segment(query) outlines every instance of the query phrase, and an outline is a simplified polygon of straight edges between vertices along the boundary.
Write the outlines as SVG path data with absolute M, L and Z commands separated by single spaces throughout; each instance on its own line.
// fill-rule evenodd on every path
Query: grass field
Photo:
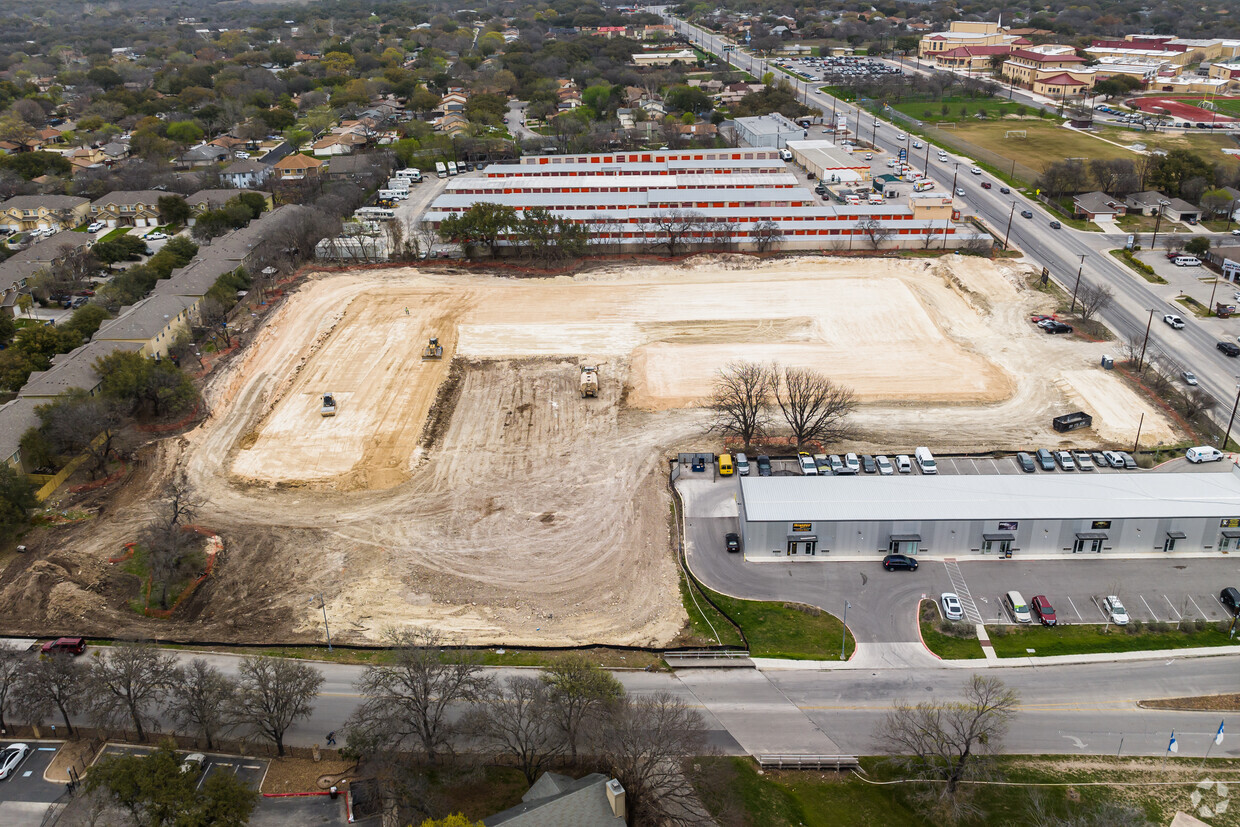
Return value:
M 1023 657 L 1031 655 L 1026 649 L 1035 649 L 1034 656 L 1121 652 L 1218 646 L 1231 646 L 1240 648 L 1240 640 L 1229 641 L 1225 632 L 1220 631 L 1215 624 L 1210 624 L 1200 631 L 1184 632 L 1179 631 L 1151 632 L 1132 625 L 1128 629 L 1112 625 L 1108 632 L 1103 625 L 1078 625 L 1055 627 L 1029 626 L 1015 629 L 1009 626 L 1003 628 L 1010 630 L 1005 634 L 997 634 L 994 627 L 988 627 L 994 650 L 999 657 Z
M 965 787 L 975 811 L 952 823 L 966 827 L 976 825 L 1134 823 L 1143 817 L 1153 823 L 1167 824 L 1176 810 L 1194 811 L 1191 796 L 1202 776 L 1197 759 L 1173 759 L 1161 764 L 1161 759 L 1061 756 L 1000 756 L 993 761 L 994 776 L 1012 785 L 972 785 Z M 691 780 L 717 824 L 771 827 L 897 827 L 947 823 L 930 812 L 932 805 L 918 794 L 922 788 L 913 784 L 876 784 L 906 777 L 884 758 L 863 758 L 864 779 L 859 773 L 768 771 L 760 775 L 752 759 L 737 757 L 707 757 L 695 760 Z M 1210 760 L 1209 777 L 1233 778 L 1227 759 Z M 1029 784 L 1047 784 L 1039 789 L 1037 807 Z M 1177 782 L 1163 786 L 1138 786 L 1143 782 Z M 1119 808 L 1100 814 L 1105 807 Z
M 1052 162 L 1070 158 L 1096 159 L 1101 158 L 1135 158 L 1134 154 L 1126 149 L 1106 143 L 1088 135 L 1073 131 L 1052 123 L 1024 120 L 1026 121 L 979 122 L 959 123 L 953 134 L 992 152 L 1036 170 L 1042 170 Z M 1006 133 L 1013 129 L 1025 129 L 1026 138 L 1006 138 Z
M 98 241 L 110 241 L 128 233 L 131 228 L 125 227 L 117 227 L 98 239 Z
M 919 609 L 920 629 L 924 643 L 932 652 L 944 659 L 971 659 L 984 657 L 980 644 L 975 635 L 969 639 L 939 632 L 936 626 L 943 618 L 936 602 L 926 599 L 921 602 Z M 961 622 L 957 624 L 963 628 L 966 624 Z
M 765 602 L 735 599 L 706 590 L 711 599 L 741 626 L 748 640 L 751 654 L 758 657 L 822 660 L 839 660 L 843 626 L 840 620 L 832 615 L 800 604 Z M 850 656 L 855 649 L 855 641 L 850 633 L 847 638 L 846 652 Z
M 970 98 L 958 96 L 952 96 L 936 101 L 903 101 L 891 104 L 891 108 L 915 118 L 933 123 L 944 121 L 953 122 L 974 121 L 979 112 L 983 112 L 990 118 L 1029 113 L 1035 111 L 1026 105 L 1000 98 Z M 947 107 L 947 112 L 943 112 L 943 107 Z

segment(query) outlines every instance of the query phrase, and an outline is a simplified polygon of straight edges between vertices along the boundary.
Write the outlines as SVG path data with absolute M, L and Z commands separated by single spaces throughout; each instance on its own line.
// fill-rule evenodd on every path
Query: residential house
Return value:
M 325 162 L 317 158 L 300 154 L 290 154 L 273 165 L 272 169 L 276 180 L 283 182 L 299 181 L 309 179 L 317 179 Z
M 1171 198 L 1165 208 L 1164 215 L 1174 220 L 1186 222 L 1192 224 L 1200 220 L 1201 216 L 1201 208 L 1179 198 Z
M 547 772 L 538 778 L 522 798 L 522 804 L 483 819 L 484 827 L 544 827 L 548 825 L 571 825 L 575 827 L 622 827 L 627 824 L 625 792 L 619 781 L 595 772 L 576 780 L 562 774 Z
M 117 351 L 137 351 L 142 347 L 136 342 L 93 340 L 69 352 L 57 354 L 51 357 L 49 370 L 32 372 L 20 391 L 21 397 L 37 399 L 42 404 L 73 390 L 82 390 L 93 396 L 98 392 L 102 379 L 94 367 L 97 360 Z
M 449 92 L 442 97 L 439 106 L 439 110 L 445 114 L 453 113 L 464 114 L 468 100 L 467 96 L 463 91 L 458 90 Z
M 709 122 L 700 121 L 693 124 L 679 124 L 678 127 L 679 134 L 685 137 L 690 138 L 713 139 L 718 133 L 718 129 L 716 125 Z
M 1160 203 L 1169 202 L 1167 196 L 1157 191 L 1145 191 L 1126 196 L 1125 203 L 1129 211 L 1140 215 L 1151 216 L 1158 212 Z
M 203 168 L 228 161 L 232 156 L 230 151 L 220 146 L 209 144 L 204 144 L 187 149 L 173 160 L 177 169 Z
M 1128 196 L 1125 201 L 1130 211 L 1137 212 L 1143 215 L 1151 216 L 1157 214 L 1161 205 L 1163 217 L 1178 221 L 1195 222 L 1200 219 L 1201 209 L 1180 198 L 1170 198 L 1157 191 L 1146 191 Z
M 146 191 L 119 191 L 107 194 L 91 204 L 90 217 L 94 220 L 103 221 L 108 228 L 124 227 L 152 227 L 159 226 L 158 201 L 160 197 L 166 197 L 169 193 L 162 191 L 150 190 Z
M 315 156 L 335 156 L 351 154 L 354 150 L 367 144 L 367 138 L 354 133 L 345 134 L 331 134 L 315 142 L 312 146 L 312 151 Z
M 256 160 L 249 159 L 237 161 L 224 168 L 221 174 L 221 181 L 234 189 L 256 189 L 266 181 L 272 170 L 271 166 Z
M 46 400 L 34 399 L 18 397 L 0 407 L 0 459 L 17 473 L 31 473 L 38 470 L 23 459 L 21 449 L 22 438 L 30 428 L 38 426 L 41 421 L 36 412 L 38 406 L 46 404 Z
M 104 322 L 93 338 L 93 342 L 125 342 L 138 345 L 137 349 L 142 355 L 153 358 L 166 356 L 171 345 L 183 334 L 188 334 L 198 300 L 189 297 L 161 294 L 152 294 L 129 307 L 123 308 L 117 318 Z
M 15 232 L 50 228 L 58 230 L 72 229 L 85 221 L 89 213 L 90 199 L 63 195 L 24 195 L 11 198 L 0 204 L 0 228 L 7 228 Z
M 1115 198 L 1104 192 L 1095 191 L 1075 196 L 1073 200 L 1074 217 L 1092 220 L 1098 217 L 1111 218 L 1127 214 L 1127 207 L 1123 199 Z
M 463 114 L 451 113 L 438 118 L 434 123 L 435 129 L 440 132 L 446 133 L 451 135 L 467 132 L 469 128 L 469 121 Z
M 641 103 L 640 108 L 652 119 L 665 117 L 669 112 L 662 100 L 646 100 Z
M 198 191 L 192 195 L 186 197 L 186 201 L 194 212 L 198 213 L 221 208 L 231 199 L 245 192 L 256 192 L 264 197 L 267 210 L 271 210 L 273 206 L 272 194 L 268 192 L 238 189 L 207 189 Z
M 389 175 L 395 168 L 395 159 L 391 152 L 382 150 L 374 152 L 361 153 L 333 158 L 328 166 L 326 174 L 329 179 L 340 179 L 359 180 L 374 174 L 381 176 Z

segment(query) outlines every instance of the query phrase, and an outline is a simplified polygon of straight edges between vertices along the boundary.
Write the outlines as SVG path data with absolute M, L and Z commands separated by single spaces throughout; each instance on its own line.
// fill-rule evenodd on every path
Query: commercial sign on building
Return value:
M 808 532 L 812 531 L 812 523 L 808 522 L 792 523 L 792 531 L 797 533 Z

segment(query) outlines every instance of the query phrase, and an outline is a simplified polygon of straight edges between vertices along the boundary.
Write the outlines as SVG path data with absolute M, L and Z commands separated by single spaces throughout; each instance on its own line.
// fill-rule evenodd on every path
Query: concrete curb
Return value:
M 1053 656 L 986 659 L 939 659 L 938 663 L 926 665 L 948 669 L 1011 668 L 1133 661 L 1217 657 L 1240 657 L 1240 647 L 1198 647 L 1182 649 Z M 801 661 L 770 658 L 751 658 L 758 671 L 825 671 L 847 669 L 906 669 L 908 666 L 884 666 L 862 663 L 831 661 Z M 933 657 L 939 657 L 926 650 Z

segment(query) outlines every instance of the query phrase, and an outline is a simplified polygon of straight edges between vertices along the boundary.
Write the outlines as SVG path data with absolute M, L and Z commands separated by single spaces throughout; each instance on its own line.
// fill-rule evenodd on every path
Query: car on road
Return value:
M 1240 345 L 1225 341 L 1221 341 L 1216 344 L 1216 348 L 1222 352 L 1227 356 L 1233 358 L 1240 355 Z
M 1211 446 L 1197 446 L 1188 449 L 1186 452 L 1186 459 L 1191 463 L 1197 464 L 1205 462 L 1212 462 L 1224 460 L 1225 456 L 1222 451 Z
M 756 458 L 759 476 L 766 477 L 772 476 L 772 467 L 769 455 L 760 455 Z
M 57 639 L 43 644 L 40 651 L 43 654 L 66 653 L 75 656 L 82 654 L 85 651 L 86 645 L 85 639 L 81 637 L 62 637 Z
M 1018 466 L 1023 472 L 1030 473 L 1034 472 L 1036 468 L 1033 458 L 1028 452 L 1018 452 L 1015 457 Z
M 961 187 L 957 187 L 954 193 L 958 196 L 965 196 L 965 190 Z
M 989 182 L 982 182 L 981 187 L 984 189 L 988 190 L 992 188 L 992 184 Z
M 803 452 L 798 452 L 798 461 L 803 475 L 817 475 L 818 473 L 816 465 L 812 456 Z
M 975 175 L 982 175 L 983 173 L 982 169 L 974 165 L 970 170 L 971 173 Z
M 1030 605 L 1033 614 L 1043 626 L 1053 626 L 1057 625 L 1057 620 L 1054 608 L 1046 596 L 1042 595 L 1037 595 L 1032 598 Z
M 1173 314 L 1167 314 L 1163 316 L 1163 322 L 1175 329 L 1182 329 L 1185 327 L 1185 323 L 1183 319 L 1177 315 Z
M 1051 220 L 1049 223 L 1050 228 L 1055 229 L 1061 229 L 1061 223 L 1056 220 Z
M 941 594 L 941 603 L 945 619 L 950 620 L 961 620 L 963 617 L 963 610 L 962 605 L 957 595 L 949 592 Z
M 859 472 L 861 467 L 859 458 L 856 453 L 848 452 L 843 459 L 845 468 L 847 473 L 856 474 Z
M 1036 449 L 1035 456 L 1036 460 L 1042 471 L 1055 471 L 1056 465 L 1052 453 L 1047 449 Z
M 24 743 L 14 743 L 4 748 L 0 755 L 0 780 L 6 780 L 12 777 L 31 752 L 30 746 Z
M 1198 385 L 1198 379 L 1192 372 L 1186 371 L 1182 371 L 1181 376 L 1186 385 L 1193 386 Z
M 1055 321 L 1043 326 L 1044 331 L 1050 334 L 1058 334 L 1069 333 L 1073 331 L 1073 327 L 1069 325 Z
M 1073 455 L 1078 471 L 1093 471 L 1095 466 L 1089 453 L 1084 451 L 1073 452 Z
M 1010 194 L 1010 190 L 1011 189 L 1006 186 L 1001 186 L 1000 189 L 1000 193 L 1003 194 Z
M 1021 214 L 1022 218 L 1028 219 L 1032 219 L 1033 215 L 1032 211 L 1028 210 L 1022 210 Z
M 914 140 L 912 143 L 912 148 L 919 149 L 923 147 L 923 143 L 918 140 Z
M 878 455 L 874 459 L 879 475 L 893 475 L 894 469 L 892 464 L 888 457 L 884 455 Z
M 725 535 L 725 547 L 727 552 L 732 553 L 740 552 L 740 538 L 738 533 L 730 532 Z
M 907 555 L 901 554 L 887 554 L 883 560 L 883 566 L 885 570 L 889 570 L 904 569 L 914 571 L 918 569 L 918 564 L 917 560 Z
M 898 142 L 902 142 L 906 141 L 907 137 L 906 133 L 901 132 L 897 134 L 896 139 Z
M 1234 587 L 1226 587 L 1220 591 L 1219 599 L 1222 604 L 1233 616 L 1240 612 L 1240 590 Z
M 167 239 L 168 235 L 162 232 L 157 231 L 149 233 L 142 237 L 148 240 L 160 240 Z
M 1118 596 L 1110 595 L 1103 600 L 1103 610 L 1109 616 L 1110 621 L 1118 625 L 1126 625 L 1129 620 L 1129 616 Z
M 877 466 L 872 455 L 862 455 L 861 460 L 862 469 L 864 473 L 871 474 L 877 473 Z
M 1056 462 L 1063 471 L 1076 471 L 1074 459 L 1071 453 L 1065 450 L 1061 450 L 1054 453 Z

